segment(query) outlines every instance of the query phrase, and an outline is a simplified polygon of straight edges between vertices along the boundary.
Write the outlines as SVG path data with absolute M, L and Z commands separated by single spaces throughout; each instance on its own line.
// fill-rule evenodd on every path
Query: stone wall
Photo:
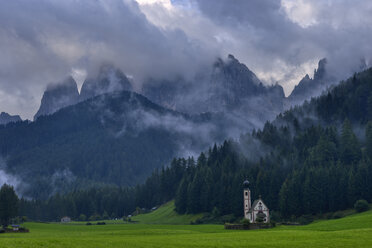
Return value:
M 231 224 L 227 223 L 224 225 L 225 229 L 234 230 L 248 230 L 265 229 L 271 228 L 273 227 L 272 224 L 268 223 L 259 223 L 241 224 Z

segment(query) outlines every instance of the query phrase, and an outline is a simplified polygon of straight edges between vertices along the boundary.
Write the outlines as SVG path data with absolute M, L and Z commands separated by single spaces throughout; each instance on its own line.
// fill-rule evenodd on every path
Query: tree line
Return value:
M 271 210 L 285 218 L 304 215 L 331 212 L 353 207 L 354 203 L 360 199 L 372 201 L 372 135 L 372 121 L 366 127 L 365 143 L 359 141 L 353 131 L 349 122 L 345 121 L 340 133 L 333 127 L 325 127 L 315 126 L 305 130 L 294 137 L 289 136 L 285 128 L 279 128 L 267 123 L 264 129 L 253 134 L 242 136 L 240 142 L 228 140 L 219 146 L 215 145 L 205 153 L 201 153 L 197 159 L 189 158 L 174 159 L 170 166 L 156 171 L 141 185 L 131 188 L 110 187 L 78 191 L 63 195 L 57 194 L 46 201 L 21 199 L 20 204 L 20 213 L 36 220 L 54 220 L 66 215 L 76 219 L 103 218 L 115 218 L 132 214 L 137 207 L 148 209 L 174 199 L 177 212 L 181 214 L 188 213 L 214 212 L 220 216 L 232 214 L 237 217 L 242 216 L 243 211 L 242 196 L 242 181 L 247 178 L 251 183 L 252 198 L 256 199 L 260 194 Z M 251 161 L 238 148 L 248 139 L 261 139 L 268 136 L 277 136 L 275 147 L 258 161 Z M 272 138 L 267 139 L 271 142 L 276 139 Z

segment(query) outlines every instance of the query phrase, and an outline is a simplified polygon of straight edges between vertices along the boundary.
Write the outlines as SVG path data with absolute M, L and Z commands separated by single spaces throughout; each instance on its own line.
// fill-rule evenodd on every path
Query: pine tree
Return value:
M 175 201 L 176 211 L 181 214 L 182 214 L 186 213 L 187 209 L 188 193 L 188 181 L 184 178 L 182 179 L 177 191 Z
M 192 183 L 189 184 L 188 189 L 188 211 L 186 212 L 193 213 L 197 213 L 201 212 L 202 208 L 201 198 L 201 194 L 203 186 L 204 179 L 202 174 L 199 169 L 199 171 L 197 171 L 193 179 Z
M 5 184 L 1 187 L 0 192 L 0 224 L 5 228 L 10 224 L 10 220 L 18 214 L 18 204 L 19 200 L 12 186 Z
M 341 136 L 340 153 L 340 157 L 343 163 L 349 165 L 356 162 L 360 159 L 360 148 L 359 143 L 353 131 L 352 132 L 351 123 L 347 120 L 345 120 L 343 126 Z
M 372 95 L 371 92 L 367 100 L 367 119 L 368 121 L 372 121 Z
M 372 162 L 372 121 L 369 121 L 366 127 L 365 135 L 366 137 L 366 146 L 365 153 L 368 159 L 369 158 Z

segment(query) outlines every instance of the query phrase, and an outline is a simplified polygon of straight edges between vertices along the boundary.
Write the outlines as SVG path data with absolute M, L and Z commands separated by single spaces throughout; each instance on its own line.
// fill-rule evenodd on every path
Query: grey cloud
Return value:
M 358 70 L 362 57 L 370 63 L 372 55 L 372 48 L 369 43 L 372 38 L 372 19 L 371 15 L 372 5 L 369 1 L 334 0 L 328 1 L 317 0 L 313 1 L 307 0 L 300 1 L 286 0 L 255 0 L 251 1 L 239 0 L 222 0 L 218 1 L 208 0 L 195 0 L 203 14 L 207 16 L 219 25 L 225 26 L 233 36 L 241 38 L 244 42 L 233 49 L 240 52 L 239 58 L 254 70 L 262 71 L 259 75 L 272 74 L 277 76 L 274 80 L 284 79 L 280 83 L 285 85 L 285 80 L 291 80 L 289 73 L 293 74 L 292 68 L 300 67 L 310 61 L 315 61 L 327 56 L 329 63 L 329 70 L 339 79 L 343 78 Z M 311 8 L 315 22 L 305 27 L 297 21 L 303 21 L 304 17 L 300 15 L 305 7 Z M 283 2 L 291 2 L 295 5 L 299 5 L 297 9 L 298 13 L 297 20 L 292 18 L 283 6 Z M 288 73 L 279 72 L 282 62 Z M 295 86 L 291 83 L 291 87 Z
M 0 2 L 0 110 L 30 118 L 36 111 L 43 91 L 48 83 L 58 81 L 70 74 L 73 69 L 86 70 L 90 75 L 103 63 L 111 63 L 117 66 L 127 74 L 134 76 L 136 91 L 140 88 L 141 80 L 149 76 L 156 78 L 175 78 L 180 74 L 191 77 L 198 69 L 211 64 L 216 56 L 224 56 L 231 52 L 256 73 L 261 80 L 271 84 L 277 81 L 285 87 L 287 94 L 304 75 L 311 72 L 320 58 L 328 58 L 330 72 L 339 78 L 343 78 L 358 70 L 362 57 L 370 66 L 372 54 L 370 43 L 372 34 L 371 2 L 362 0 L 301 0 L 171 0 L 175 5 L 174 9 L 169 11 L 159 5 L 141 7 L 133 0 L 13 0 Z M 311 8 L 310 17 L 315 20 L 307 26 L 301 25 L 306 19 L 303 13 L 306 7 Z M 283 7 L 286 1 L 294 6 L 290 11 Z M 159 23 L 152 22 L 153 16 Z
M 131 95 L 124 112 L 119 114 L 108 109 L 105 103 L 107 95 L 104 95 L 99 98 L 95 98 L 94 105 L 93 107 L 97 109 L 102 109 L 103 113 L 100 117 L 101 124 L 110 130 L 111 134 L 116 138 L 121 137 L 126 134 L 133 136 L 136 136 L 149 129 L 156 129 L 165 130 L 171 134 L 174 134 L 175 142 L 177 139 L 178 152 L 177 156 L 184 156 L 195 155 L 202 149 L 207 147 L 212 143 L 223 139 L 218 140 L 217 136 L 226 137 L 221 133 L 231 131 L 229 130 L 221 130 L 215 123 L 206 121 L 197 120 L 191 116 L 181 114 L 177 112 L 169 111 L 170 112 L 157 111 L 145 108 L 135 95 Z M 114 121 L 117 125 L 111 125 Z M 180 141 L 179 137 L 183 137 Z
M 207 49 L 203 49 L 189 40 L 182 30 L 161 30 L 147 20 L 133 0 L 90 1 L 86 0 L 49 1 L 41 0 L 16 0 L 12 1 L 1 1 L 0 6 L 0 51 L 2 55 L 0 59 L 0 93 L 8 96 L 14 103 L 0 99 L 0 107 L 7 112 L 7 105 L 19 105 L 12 112 L 16 109 L 20 110 L 27 105 L 22 103 L 23 96 L 33 96 L 31 107 L 23 108 L 22 115 L 29 117 L 35 112 L 43 90 L 49 82 L 57 81 L 71 73 L 72 68 L 84 68 L 90 73 L 95 70 L 104 62 L 112 63 L 121 68 L 124 72 L 134 76 L 138 83 L 146 76 L 159 77 L 181 74 L 190 73 L 208 60 L 212 61 L 213 55 L 206 53 Z

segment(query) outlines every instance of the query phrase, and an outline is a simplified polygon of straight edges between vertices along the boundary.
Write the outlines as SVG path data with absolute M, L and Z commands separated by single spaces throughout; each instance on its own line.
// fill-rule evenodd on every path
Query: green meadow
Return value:
M 133 224 L 129 224 L 119 221 L 114 221 L 102 226 L 94 225 L 88 226 L 83 223 L 75 223 L 65 224 L 27 223 L 23 225 L 30 229 L 30 233 L 0 234 L 0 247 L 12 248 L 66 247 L 93 247 L 97 248 L 112 247 L 227 247 L 335 247 L 372 247 L 372 211 L 353 215 L 340 219 L 319 221 L 306 226 L 281 226 L 267 230 L 242 231 L 224 230 L 223 225 L 179 225 L 183 221 L 187 221 L 194 216 L 176 216 L 171 210 L 171 204 L 151 213 L 136 217 L 137 221 L 144 221 Z M 154 223 L 165 222 L 164 217 L 170 215 L 169 219 L 173 224 L 142 224 L 145 223 Z
M 199 218 L 203 217 L 203 214 L 187 215 L 181 215 L 177 214 L 174 210 L 175 208 L 174 201 L 171 201 L 158 208 L 157 210 L 147 214 L 143 214 L 132 217 L 132 221 L 138 222 L 144 224 L 170 224 L 174 225 L 187 224 L 191 224 L 189 223 L 194 222 Z

